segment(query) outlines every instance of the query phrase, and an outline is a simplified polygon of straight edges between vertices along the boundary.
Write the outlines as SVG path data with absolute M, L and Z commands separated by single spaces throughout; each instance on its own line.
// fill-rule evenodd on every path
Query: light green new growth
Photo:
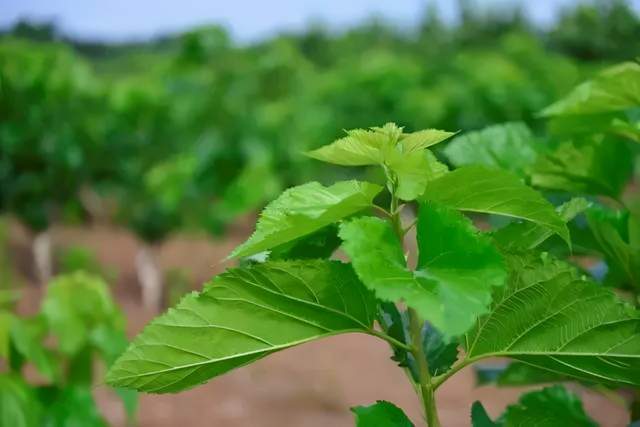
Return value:
M 316 182 L 309 183 L 288 189 L 279 197 L 268 205 L 261 214 L 254 233 L 247 241 L 238 247 L 231 253 L 230 257 L 241 257 L 253 255 L 314 232 L 341 219 L 359 212 L 371 206 L 373 198 L 382 190 L 380 186 L 366 182 L 354 181 L 339 182 L 329 187 L 325 187 Z

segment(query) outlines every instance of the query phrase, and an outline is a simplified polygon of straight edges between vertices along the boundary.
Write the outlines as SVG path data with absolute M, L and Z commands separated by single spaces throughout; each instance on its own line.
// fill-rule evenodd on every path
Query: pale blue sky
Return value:
M 91 1 L 85 0 L 0 0 L 0 27 L 6 27 L 22 17 L 55 20 L 66 33 L 85 38 L 117 41 L 118 40 L 141 39 L 164 33 L 183 30 L 200 24 L 219 23 L 227 27 L 236 38 L 243 41 L 252 40 L 284 30 L 294 30 L 304 28 L 309 22 L 318 21 L 337 29 L 354 24 L 372 15 L 380 15 L 401 26 L 412 26 L 419 17 L 426 3 L 433 1 L 437 3 L 443 16 L 450 21 L 455 14 L 455 0 L 237 0 L 184 0 L 178 1 L 128 0 Z M 577 0 L 474 0 L 481 7 L 518 3 L 522 5 L 534 21 L 543 25 L 552 21 L 558 9 L 573 4 Z M 640 11 L 640 0 L 631 0 L 633 6 Z

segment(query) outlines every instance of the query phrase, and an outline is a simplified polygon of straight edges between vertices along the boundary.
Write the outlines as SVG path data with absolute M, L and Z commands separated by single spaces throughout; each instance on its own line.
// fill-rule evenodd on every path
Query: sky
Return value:
M 300 30 L 312 22 L 323 23 L 334 29 L 341 29 L 357 23 L 371 16 L 381 16 L 400 26 L 410 26 L 416 23 L 428 2 L 435 2 L 446 21 L 454 21 L 456 14 L 456 0 L 182 0 L 178 1 L 130 0 L 91 1 L 83 0 L 0 0 L 0 27 L 5 28 L 22 18 L 38 20 L 54 20 L 65 34 L 85 39 L 109 41 L 143 40 L 158 35 L 181 31 L 199 25 L 215 23 L 224 25 L 238 41 L 252 41 L 282 31 Z M 534 22 L 543 25 L 551 23 L 561 8 L 574 4 L 578 0 L 472 0 L 477 6 L 486 7 L 507 4 L 521 4 Z M 629 0 L 635 9 L 640 10 L 640 0 Z

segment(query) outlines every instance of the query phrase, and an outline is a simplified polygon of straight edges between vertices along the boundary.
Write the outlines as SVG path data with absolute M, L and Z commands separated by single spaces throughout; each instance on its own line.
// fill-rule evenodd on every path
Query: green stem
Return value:
M 441 427 L 438 415 L 435 399 L 435 388 L 429 370 L 428 361 L 424 352 L 422 341 L 422 329 L 423 323 L 414 309 L 410 308 L 408 309 L 410 324 L 410 332 L 413 345 L 413 349 L 412 353 L 418 366 L 418 371 L 421 397 L 428 427 Z
M 422 341 L 422 329 L 424 323 L 414 309 L 408 307 L 410 336 L 412 344 L 410 350 L 418 366 L 418 385 L 419 393 L 422 399 L 423 406 L 428 427 L 441 427 L 438 415 L 435 399 L 435 390 L 429 370 L 428 361 L 424 352 Z M 400 241 L 402 246 L 405 234 L 400 217 L 399 201 L 395 193 L 395 185 L 391 186 L 391 202 L 389 211 L 391 212 L 390 221 L 394 232 Z
M 388 342 L 393 345 L 404 349 L 411 352 L 413 351 L 413 347 L 390 336 L 383 332 L 382 332 L 374 330 L 369 333 L 372 335 L 387 341 Z

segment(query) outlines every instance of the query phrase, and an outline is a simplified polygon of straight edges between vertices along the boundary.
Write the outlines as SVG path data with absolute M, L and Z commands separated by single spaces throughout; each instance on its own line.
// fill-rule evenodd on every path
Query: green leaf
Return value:
M 478 401 L 476 401 L 472 404 L 471 415 L 471 421 L 472 427 L 498 427 L 498 424 L 492 421 L 482 404 Z
M 388 156 L 387 165 L 397 182 L 396 196 L 403 200 L 410 201 L 415 199 L 419 196 L 424 193 L 425 189 L 429 182 L 442 176 L 448 172 L 447 166 L 437 160 L 431 151 L 426 150 L 422 151 L 415 151 L 407 154 L 396 152 Z
M 332 224 L 317 231 L 272 249 L 269 254 L 269 260 L 318 259 L 325 259 L 330 257 L 340 245 L 341 241 L 338 236 L 338 225 Z
M 425 203 L 420 205 L 417 227 L 417 237 L 419 252 L 416 275 L 433 290 L 438 296 L 444 311 L 442 321 L 432 323 L 447 335 L 457 335 L 466 331 L 474 322 L 477 317 L 487 311 L 490 304 L 493 288 L 505 285 L 506 273 L 501 256 L 488 238 L 478 232 L 469 220 L 458 212 L 434 203 Z
M 510 252 L 524 250 L 530 250 L 537 247 L 553 235 L 552 231 L 535 223 L 527 222 L 514 222 L 498 230 L 492 234 L 493 240 L 505 251 Z M 558 214 L 565 223 L 569 222 L 589 207 L 590 203 L 585 198 L 574 198 L 556 208 Z
M 506 366 L 502 365 L 496 366 L 496 364 L 490 362 L 486 365 L 482 364 L 477 364 L 474 366 L 476 375 L 476 381 L 478 385 L 494 384 L 507 387 L 533 385 L 566 381 L 571 381 L 573 379 L 561 374 L 539 368 L 520 362 L 511 362 Z
M 618 197 L 631 177 L 633 169 L 633 157 L 629 149 L 622 141 L 598 137 L 579 141 L 562 143 L 552 152 L 540 157 L 532 167 L 530 173 L 532 185 L 539 188 L 577 193 L 599 195 L 606 195 L 614 198 Z
M 446 166 L 437 161 L 433 155 L 426 148 L 444 140 L 455 133 L 432 129 L 423 130 L 412 133 L 402 133 L 402 129 L 391 122 L 380 128 L 373 128 L 366 130 L 359 129 L 348 131 L 348 136 L 307 154 L 319 160 L 345 166 L 379 165 L 384 167 L 386 171 L 396 183 L 397 196 L 404 200 L 413 200 L 423 192 L 428 181 L 446 172 Z
M 534 163 L 540 150 L 530 129 L 523 122 L 512 122 L 488 127 L 478 131 L 466 133 L 453 139 L 444 150 L 444 153 L 454 166 L 458 167 L 469 165 L 483 165 L 489 167 L 508 170 L 523 176 L 525 170 Z
M 435 129 L 426 129 L 407 134 L 403 134 L 399 142 L 402 148 L 402 152 L 409 153 L 416 151 L 421 151 L 425 149 L 449 138 L 455 134 L 455 132 L 451 132 Z
M 625 62 L 608 68 L 593 79 L 585 82 L 578 86 L 564 98 L 543 110 L 541 114 L 545 116 L 593 114 L 624 110 L 640 106 L 640 64 L 632 62 Z
M 443 335 L 426 321 L 421 332 L 423 348 L 429 365 L 429 372 L 433 377 L 444 373 L 449 370 L 458 357 L 458 349 L 459 343 L 455 340 L 445 340 Z M 410 342 L 409 319 L 406 311 L 400 311 L 394 303 L 380 302 L 379 307 L 381 312 L 378 321 L 388 335 L 401 342 Z M 400 367 L 408 368 L 415 381 L 419 381 L 418 367 L 413 356 L 406 348 L 392 345 L 394 353 L 392 360 L 396 361 Z
M 567 391 L 564 387 L 558 385 L 523 394 L 517 404 L 508 406 L 505 412 L 499 419 L 499 424 L 506 427 L 515 426 L 548 427 L 568 426 L 583 427 L 596 427 L 597 425 L 585 412 L 579 397 Z
M 32 389 L 19 377 L 8 374 L 0 374 L 0 425 L 4 426 L 19 427 L 40 427 L 42 408 L 37 399 Z
M 491 169 L 481 166 L 464 166 L 449 173 L 429 183 L 427 190 L 422 197 L 425 200 L 431 200 L 459 210 L 503 215 L 533 222 L 542 226 L 556 233 L 568 243 L 570 242 L 567 226 L 555 211 L 554 207 L 537 192 L 522 183 L 518 177 L 509 172 L 496 169 Z
M 269 161 L 264 159 L 264 155 L 259 157 L 257 156 L 245 166 L 238 176 L 228 185 L 224 192 L 221 202 L 215 209 L 220 218 L 224 221 L 232 221 L 240 215 L 249 211 L 263 207 L 265 203 L 278 195 L 282 189 L 280 178 L 275 172 Z
M 110 296 L 107 284 L 100 277 L 87 274 L 83 272 L 77 272 L 57 277 L 48 285 L 42 308 L 42 312 L 48 323 L 51 331 L 57 339 L 60 350 L 64 353 L 71 355 L 80 350 L 85 346 L 93 329 L 103 324 L 116 325 L 122 329 L 123 321 L 122 315 Z
M 288 189 L 277 199 L 269 204 L 263 211 L 257 224 L 256 230 L 248 240 L 233 251 L 230 257 L 249 256 L 275 247 L 312 233 L 343 218 L 350 216 L 372 205 L 372 200 L 382 190 L 380 186 L 366 182 L 350 181 L 343 181 L 326 188 L 316 181 Z
M 456 340 L 446 341 L 441 333 L 426 322 L 422 332 L 423 338 L 423 342 L 424 352 L 428 362 L 429 371 L 432 376 L 440 375 L 448 371 L 458 358 L 458 348 L 459 344 Z
M 218 276 L 202 292 L 189 294 L 174 308 L 150 323 L 111 368 L 106 380 L 110 385 L 158 393 L 179 391 L 199 384 L 235 368 L 245 365 L 277 351 L 323 337 L 350 332 L 370 333 L 375 315 L 375 299 L 360 283 L 350 266 L 336 261 L 271 261 L 241 269 L 232 269 Z
M 315 159 L 343 166 L 359 166 L 381 164 L 384 160 L 384 152 L 395 144 L 385 133 L 372 130 L 355 129 L 347 132 L 347 136 L 337 140 L 330 144 L 307 153 L 307 155 Z
M 462 333 L 472 325 L 478 315 L 486 311 L 491 300 L 492 287 L 502 285 L 505 275 L 500 256 L 487 238 L 479 235 L 470 222 L 459 213 L 432 204 L 421 205 L 418 223 L 418 244 L 421 251 L 416 274 L 407 268 L 401 245 L 386 221 L 372 217 L 358 218 L 342 224 L 340 234 L 345 252 L 350 256 L 355 270 L 364 284 L 375 292 L 377 297 L 390 302 L 403 301 L 449 337 Z
M 634 245 L 630 243 L 629 234 L 629 225 L 632 221 L 627 212 L 613 212 L 598 206 L 593 206 L 587 213 L 587 221 L 600 250 L 604 255 L 610 270 L 620 271 L 627 283 L 633 286 L 637 289 L 640 288 L 640 246 Z
M 53 352 L 44 346 L 44 342 L 47 337 L 48 329 L 45 321 L 42 317 L 38 316 L 33 318 L 16 318 L 11 327 L 11 340 L 17 352 L 27 361 L 32 362 L 37 369 L 39 373 L 49 380 L 53 381 L 59 378 L 61 373 L 59 364 Z
M 7 360 L 9 356 L 10 344 L 10 336 L 11 326 L 14 320 L 13 314 L 8 311 L 0 310 L 0 358 Z
M 569 265 L 546 256 L 507 256 L 510 274 L 507 286 L 497 289 L 494 295 L 491 312 L 481 317 L 473 328 L 465 336 L 466 364 L 488 357 L 509 357 L 537 367 L 583 380 L 602 383 L 636 385 L 640 384 L 640 317 L 637 311 L 619 299 L 609 290 L 577 276 L 575 269 Z
M 54 427 L 80 426 L 85 427 L 106 427 L 107 423 L 100 413 L 91 392 L 91 387 L 77 386 L 68 386 L 63 389 L 59 390 L 55 397 L 54 401 L 47 405 L 44 425 Z
M 374 404 L 366 407 L 360 406 L 350 408 L 355 415 L 356 421 L 356 427 L 413 427 L 414 425 L 401 409 L 389 402 L 385 401 L 378 401 Z
M 564 375 L 532 366 L 525 363 L 517 362 L 512 362 L 499 376 L 496 380 L 496 384 L 500 386 L 521 386 L 566 381 L 570 378 Z

